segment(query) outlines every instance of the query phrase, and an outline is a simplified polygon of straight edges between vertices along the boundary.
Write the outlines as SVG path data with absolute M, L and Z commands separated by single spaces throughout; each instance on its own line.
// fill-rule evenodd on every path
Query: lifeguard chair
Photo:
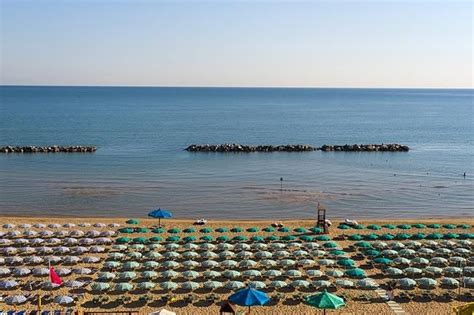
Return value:
M 323 234 L 327 234 L 329 233 L 328 229 L 328 225 L 326 221 L 326 209 L 319 204 L 319 202 L 318 201 L 317 212 L 317 227 L 321 228 L 323 230 Z

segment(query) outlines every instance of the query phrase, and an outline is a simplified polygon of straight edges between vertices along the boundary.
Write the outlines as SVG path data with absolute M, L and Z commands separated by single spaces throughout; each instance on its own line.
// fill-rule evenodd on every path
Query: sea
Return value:
M 181 87 L 74 87 L 0 86 L 0 145 L 95 145 L 96 153 L 0 154 L 0 215 L 41 216 L 76 216 L 145 217 L 150 210 L 160 208 L 170 210 L 175 218 L 242 219 L 288 219 L 315 218 L 318 205 L 326 209 L 328 218 L 421 218 L 474 216 L 474 89 L 355 89 L 321 88 L 187 88 Z M 307 144 L 315 146 L 331 144 L 401 143 L 410 147 L 410 152 L 370 152 L 238 153 L 192 153 L 184 150 L 189 144 L 217 144 L 221 143 L 262 144 Z

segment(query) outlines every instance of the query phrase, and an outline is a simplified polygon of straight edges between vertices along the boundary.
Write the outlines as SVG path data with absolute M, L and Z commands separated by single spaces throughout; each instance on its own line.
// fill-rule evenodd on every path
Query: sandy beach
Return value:
M 13 230 L 23 231 L 19 225 L 41 223 L 47 225 L 53 223 L 61 225 L 70 223 L 78 225 L 85 222 L 92 225 L 87 227 L 36 228 L 32 227 L 26 230 L 39 231 L 46 229 L 55 232 L 59 230 L 81 230 L 85 232 L 92 230 L 116 230 L 126 227 L 151 229 L 140 233 L 134 233 L 132 236 L 118 232 L 112 239 L 123 237 L 142 237 L 149 238 L 159 236 L 164 240 L 171 236 L 185 237 L 191 235 L 199 237 L 209 234 L 215 243 L 217 238 L 225 234 L 231 237 L 237 234 L 250 238 L 260 236 L 265 238 L 271 235 L 282 235 L 286 233 L 262 231 L 273 221 L 246 221 L 242 220 L 210 221 L 204 226 L 192 226 L 193 220 L 163 220 L 162 224 L 165 232 L 161 234 L 154 233 L 150 230 L 159 222 L 155 219 L 145 218 L 137 218 L 138 224 L 126 224 L 127 218 L 92 218 L 0 217 L 2 224 L 11 224 L 15 226 L 10 229 L 0 228 L 0 231 L 7 233 Z M 218 298 L 213 303 L 203 300 L 210 292 L 200 289 L 194 292 L 195 296 L 192 304 L 182 300 L 190 293 L 178 290 L 172 293 L 173 299 L 165 304 L 158 298 L 169 293 L 157 287 L 147 292 L 133 291 L 125 293 L 108 292 L 100 294 L 112 300 L 120 296 L 130 297 L 132 301 L 122 304 L 108 302 L 100 306 L 90 302 L 98 293 L 92 293 L 88 286 L 73 289 L 63 287 L 53 290 L 34 290 L 35 294 L 54 296 L 76 294 L 80 296 L 74 308 L 83 311 L 135 311 L 145 314 L 164 308 L 180 314 L 218 314 L 221 302 L 233 293 L 229 290 L 217 289 Z M 331 292 L 344 295 L 347 300 L 346 306 L 338 310 L 332 310 L 331 314 L 394 314 L 385 301 L 379 298 L 374 290 L 347 289 L 338 287 Z M 322 311 L 290 298 L 300 291 L 305 296 L 322 290 L 308 288 L 299 290 L 284 288 L 279 291 L 264 289 L 271 297 L 278 291 L 284 296 L 279 302 L 272 301 L 269 305 L 252 307 L 252 314 L 322 314 Z M 453 228 L 425 229 L 422 233 L 473 233 L 474 217 L 465 218 L 414 220 L 379 220 L 359 221 L 360 225 L 367 226 L 373 224 L 382 225 L 387 223 L 397 225 L 422 223 L 427 225 L 433 223 L 457 225 Z M 340 222 L 333 222 L 328 235 L 330 239 L 336 242 L 339 248 L 346 252 L 348 257 L 353 258 L 358 253 L 350 248 L 355 244 L 347 237 L 354 234 L 366 235 L 372 233 L 382 234 L 387 233 L 419 233 L 421 229 L 412 228 L 408 230 L 397 228 L 391 230 L 383 229 L 375 231 L 368 229 L 352 229 L 344 230 L 336 228 Z M 451 314 L 453 307 L 466 303 L 465 300 L 442 301 L 438 299 L 431 301 L 415 299 L 409 302 L 401 301 L 397 302 L 407 314 Z M 100 262 L 87 264 L 80 262 L 66 268 L 88 267 L 95 272 L 89 275 L 79 275 L 73 274 L 63 277 L 63 280 L 78 280 L 86 282 L 96 279 L 95 273 L 101 269 L 109 251 L 112 251 L 112 245 L 104 245 L 106 251 L 102 253 L 94 253 L 93 255 L 101 258 Z M 311 232 L 305 233 L 292 232 L 296 227 L 309 229 L 315 225 L 315 220 L 282 221 L 285 227 L 289 229 L 291 235 L 298 237 L 304 234 L 315 236 Z M 367 276 L 382 285 L 389 279 L 376 268 L 364 268 Z M 33 293 L 20 286 L 16 290 L 1 291 L 2 296 Z M 48 281 L 48 276 L 36 277 L 28 275 L 18 279 L 23 283 L 40 280 Z M 51 310 L 62 309 L 57 304 L 45 301 L 41 304 L 43 310 Z M 39 306 L 33 302 L 17 306 L 17 310 L 36 310 Z M 216 228 L 232 229 L 239 226 L 243 232 L 235 233 L 216 233 Z M 438 296 L 452 290 L 437 287 L 430 292 Z M 120 227 L 109 227 L 99 228 L 92 226 L 96 223 L 103 223 L 108 226 L 113 223 L 120 224 Z M 367 257 L 356 260 L 356 266 L 363 267 L 367 261 Z M 138 297 L 145 294 L 152 297 L 152 301 L 139 301 Z M 13 307 L 1 302 L 0 310 L 9 310 Z M 334 267 L 316 266 L 324 273 Z M 202 228 L 208 228 L 213 231 L 207 233 L 198 232 Z M 472 227 L 460 229 L 459 224 L 468 224 Z M 168 233 L 172 228 L 179 229 L 178 233 Z M 422 290 L 416 289 L 409 292 L 421 294 Z M 195 233 L 183 232 L 192 228 L 196 229 Z M 312 268 L 294 267 L 303 271 Z M 237 306 L 238 310 L 243 311 L 247 308 Z M 255 232 L 248 232 L 248 228 L 255 228 Z M 401 291 L 396 289 L 394 293 L 396 297 Z M 44 267 L 43 263 L 33 267 Z M 472 245 L 469 249 L 472 257 Z M 201 282 L 205 280 L 202 279 L 193 281 Z M 0 257 L 8 257 L 0 253 Z M 304 276 L 299 278 L 310 280 Z M 325 242 L 316 241 L 321 245 Z M 463 292 L 470 290 L 462 288 Z M 60 268 L 59 263 L 55 268 Z M 261 281 L 267 280 L 262 277 Z

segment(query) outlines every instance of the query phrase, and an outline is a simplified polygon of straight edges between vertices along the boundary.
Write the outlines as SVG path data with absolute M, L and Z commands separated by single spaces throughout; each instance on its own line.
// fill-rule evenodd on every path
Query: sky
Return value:
M 471 1 L 305 1 L 221 1 L 67 0 L 0 0 L 1 19 L 0 26 L 0 84 L 7 85 L 215 86 L 296 87 L 457 87 L 473 87 L 473 9 Z

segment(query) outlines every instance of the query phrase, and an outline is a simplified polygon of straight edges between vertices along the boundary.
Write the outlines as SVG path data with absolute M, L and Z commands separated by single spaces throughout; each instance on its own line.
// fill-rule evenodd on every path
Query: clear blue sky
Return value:
M 284 2 L 270 1 L 182 1 L 44 0 L 1 0 L 1 84 L 10 84 L 201 86 L 290 86 L 355 87 L 472 87 L 473 79 L 472 5 L 470 1 L 339 1 Z

